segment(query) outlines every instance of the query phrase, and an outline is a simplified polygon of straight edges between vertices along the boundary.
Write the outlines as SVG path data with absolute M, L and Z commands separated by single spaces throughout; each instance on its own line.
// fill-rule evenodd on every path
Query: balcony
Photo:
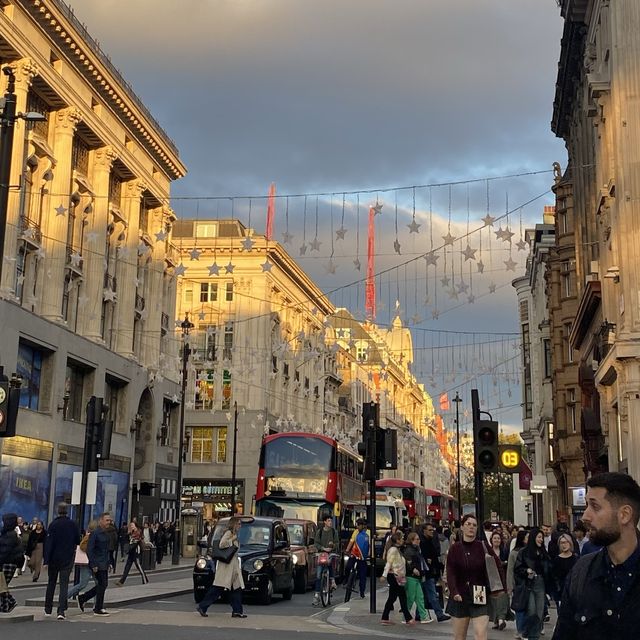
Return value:
M 25 242 L 27 246 L 33 249 L 39 249 L 42 245 L 42 234 L 40 225 L 36 222 L 26 217 L 22 216 L 19 223 L 20 234 L 20 238 Z
M 176 246 L 171 243 L 169 243 L 166 248 L 165 256 L 165 260 L 169 267 L 175 267 L 179 264 L 180 260 L 179 252 Z
M 595 359 L 599 362 L 605 359 L 611 348 L 615 342 L 616 325 L 612 323 L 605 321 L 600 327 L 596 334 L 596 348 L 594 353 Z

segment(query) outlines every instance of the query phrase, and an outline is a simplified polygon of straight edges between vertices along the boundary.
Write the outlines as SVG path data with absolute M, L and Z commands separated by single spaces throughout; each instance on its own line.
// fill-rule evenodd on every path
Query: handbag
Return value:
M 215 541 L 213 544 L 211 557 L 215 560 L 218 560 L 226 564 L 230 563 L 233 558 L 238 550 L 237 546 L 233 544 L 231 546 L 223 548 L 219 548 L 220 541 Z
M 500 574 L 495 561 L 495 557 L 489 553 L 485 553 L 485 563 L 488 582 L 490 592 L 494 592 L 504 590 L 504 588 Z
M 516 585 L 513 591 L 511 602 L 511 609 L 517 612 L 521 612 L 526 610 L 528 605 L 529 595 L 529 590 L 525 584 L 519 584 L 521 585 Z

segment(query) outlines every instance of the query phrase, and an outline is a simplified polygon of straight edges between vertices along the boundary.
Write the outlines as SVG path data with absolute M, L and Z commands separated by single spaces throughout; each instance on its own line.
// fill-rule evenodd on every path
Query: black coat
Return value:
M 110 537 L 107 530 L 97 527 L 89 537 L 87 548 L 87 553 L 90 568 L 96 568 L 99 570 L 108 570 L 110 565 L 109 552 Z
M 437 543 L 435 537 L 429 538 L 425 536 L 420 536 L 420 548 L 422 555 L 426 562 L 428 567 L 428 572 L 425 576 L 426 578 L 431 579 L 438 580 L 441 573 L 440 559 L 439 540 Z
M 621 606 L 617 607 L 611 595 L 612 587 L 608 585 L 608 572 L 606 551 L 604 549 L 596 553 L 581 557 L 576 563 L 572 571 L 566 578 L 557 622 L 552 640 L 602 640 L 607 638 L 612 640 L 637 638 L 640 627 L 640 572 L 636 571 L 635 579 Z
M 15 530 L 17 523 L 17 517 L 12 514 L 5 514 L 3 517 L 3 527 L 0 536 L 0 570 L 4 564 L 23 566 L 24 558 L 22 543 Z
M 77 524 L 66 516 L 58 516 L 50 525 L 48 529 L 44 547 L 44 564 L 56 568 L 64 568 L 74 565 L 75 554 L 76 548 L 79 544 L 81 539 L 80 532 Z
M 422 578 L 422 566 L 420 548 L 415 546 L 412 544 L 406 544 L 402 549 L 402 553 L 406 561 L 406 575 L 413 578 L 420 579 Z M 413 573 L 414 569 L 419 571 L 419 576 Z

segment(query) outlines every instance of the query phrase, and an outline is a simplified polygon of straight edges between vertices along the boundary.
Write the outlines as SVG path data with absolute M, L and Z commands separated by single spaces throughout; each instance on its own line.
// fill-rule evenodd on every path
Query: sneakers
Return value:
M 94 611 L 93 615 L 96 616 L 102 617 L 106 617 L 110 616 L 110 613 L 103 609 L 102 610 L 96 611 Z
M 79 609 L 83 614 L 85 610 L 85 604 L 82 600 L 80 596 L 78 596 L 76 603 Z
M 416 623 L 417 622 L 413 619 L 407 621 L 405 620 L 401 621 L 401 624 L 405 624 L 411 626 L 415 625 Z
M 201 606 L 197 606 L 196 609 L 200 616 L 204 617 L 208 617 L 208 614 L 204 610 L 199 607 Z
M 331 578 L 330 583 L 330 589 L 331 591 L 335 591 L 337 589 L 337 585 L 335 579 Z
M 64 621 L 66 618 L 64 613 L 59 613 L 57 616 L 57 620 L 62 621 Z
M 49 611 L 47 613 L 46 609 L 44 613 L 45 617 L 51 617 L 52 613 L 53 612 Z
M 428 624 L 432 622 L 433 622 L 433 618 L 429 618 L 431 617 L 424 619 L 425 620 L 420 620 L 420 624 Z
M 115 585 L 119 587 L 120 587 L 124 586 L 124 582 L 123 582 L 119 580 L 120 581 L 116 581 Z
M 241 613 L 232 613 L 231 616 L 233 618 L 247 618 L 247 614 Z
M 385 625 L 391 625 L 396 624 L 390 620 L 381 619 L 380 624 Z
M 312 603 L 312 606 L 319 606 L 321 602 L 320 599 L 320 597 L 318 593 L 317 592 L 314 596 Z
M 437 618 L 438 623 L 439 622 L 443 622 L 447 621 L 451 619 L 451 616 L 447 614 L 443 614 L 443 615 Z
M 549 616 L 548 614 L 544 616 L 543 621 L 546 622 L 550 622 L 550 614 Z

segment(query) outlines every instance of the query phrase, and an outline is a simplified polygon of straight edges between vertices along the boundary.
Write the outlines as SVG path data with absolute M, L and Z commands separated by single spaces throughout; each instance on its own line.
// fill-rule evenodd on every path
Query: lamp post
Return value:
M 457 486 L 458 518 L 460 519 L 462 514 L 461 495 L 461 479 L 460 472 L 461 474 L 460 455 L 460 440 L 459 417 L 459 404 L 462 400 L 457 391 L 454 400 L 452 401 L 456 403 L 456 441 L 457 463 Z
M 172 565 L 178 565 L 180 560 L 181 530 L 181 511 L 182 483 L 184 446 L 183 444 L 185 432 L 184 425 L 185 403 L 187 383 L 187 366 L 190 353 L 188 338 L 190 330 L 195 326 L 189 320 L 187 311 L 185 317 L 181 324 L 183 344 L 182 359 L 181 400 L 180 411 L 179 433 L 178 448 L 178 463 L 176 489 L 176 524 L 174 534 L 174 538 L 172 558 Z
M 1 286 L 4 251 L 5 233 L 7 221 L 7 216 L 10 175 L 15 124 L 17 119 L 22 119 L 28 122 L 46 121 L 46 116 L 36 112 L 16 113 L 15 75 L 11 67 L 5 66 L 2 71 L 8 78 L 7 90 L 4 96 L 4 103 L 0 120 L 0 286 Z
M 237 430 L 238 412 L 237 401 L 234 401 L 234 421 L 233 442 L 232 465 L 231 490 L 231 516 L 235 516 L 236 506 L 236 468 L 237 460 L 236 456 L 237 446 Z

